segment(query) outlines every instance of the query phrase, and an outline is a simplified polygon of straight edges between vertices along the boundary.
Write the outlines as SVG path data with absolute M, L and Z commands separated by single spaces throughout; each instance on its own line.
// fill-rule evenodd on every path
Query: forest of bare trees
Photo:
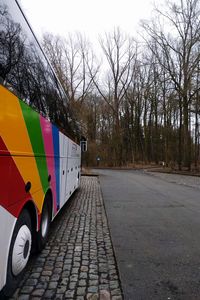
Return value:
M 155 8 L 154 16 L 151 21 L 142 21 L 140 29 L 140 38 L 136 39 L 127 35 L 118 28 L 99 37 L 99 45 L 102 55 L 102 59 L 94 51 L 89 41 L 81 33 L 68 34 L 65 38 L 48 34 L 44 35 L 43 44 L 44 48 L 68 96 L 70 107 L 74 112 L 84 135 L 88 141 L 88 151 L 85 155 L 85 162 L 89 165 L 96 165 L 96 160 L 98 156 L 102 166 L 126 166 L 138 163 L 155 163 L 164 162 L 165 166 L 182 169 L 199 168 L 200 140 L 199 130 L 200 106 L 200 0 L 181 0 L 176 3 L 168 1 L 164 9 Z

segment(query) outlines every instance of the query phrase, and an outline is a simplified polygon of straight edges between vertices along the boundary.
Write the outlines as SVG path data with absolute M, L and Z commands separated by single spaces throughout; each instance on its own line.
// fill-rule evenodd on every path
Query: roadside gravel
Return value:
M 195 188 L 200 189 L 200 177 L 195 176 L 191 176 L 178 174 L 171 174 L 158 172 L 144 171 L 148 174 L 150 174 L 161 179 L 165 180 L 165 181 L 174 183 L 178 184 Z

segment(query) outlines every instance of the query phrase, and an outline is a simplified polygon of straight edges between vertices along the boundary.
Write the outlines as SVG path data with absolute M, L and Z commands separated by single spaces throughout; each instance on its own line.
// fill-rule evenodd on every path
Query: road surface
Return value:
M 174 180 L 173 176 L 163 177 L 156 176 L 140 171 L 126 171 L 94 170 L 100 174 L 100 181 L 109 224 L 120 276 L 125 300 L 152 300 L 172 299 L 187 300 L 200 299 L 200 190 L 198 184 L 193 186 L 189 186 L 196 179 L 191 177 L 187 186 L 187 176 L 183 182 Z

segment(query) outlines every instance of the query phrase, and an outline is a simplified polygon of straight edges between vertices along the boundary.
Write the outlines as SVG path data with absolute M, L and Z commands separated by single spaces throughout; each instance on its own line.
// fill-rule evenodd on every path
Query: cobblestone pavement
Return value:
M 123 299 L 119 278 L 110 235 L 104 206 L 99 183 L 97 177 L 82 177 L 81 182 L 81 187 L 59 214 L 52 223 L 50 235 L 46 246 L 40 255 L 32 257 L 25 275 L 14 295 L 11 299 L 25 300 L 30 299 L 36 300 L 43 299 L 73 299 L 80 300 L 85 299 L 96 300 L 94 299 L 106 300 L 110 299 L 117 300 Z
M 176 174 L 170 174 L 157 172 L 153 172 L 147 171 L 147 175 L 148 173 L 152 175 L 160 178 L 167 181 L 168 182 L 176 183 L 178 184 L 187 186 L 195 188 L 200 189 L 200 177 L 195 176 L 191 176 Z

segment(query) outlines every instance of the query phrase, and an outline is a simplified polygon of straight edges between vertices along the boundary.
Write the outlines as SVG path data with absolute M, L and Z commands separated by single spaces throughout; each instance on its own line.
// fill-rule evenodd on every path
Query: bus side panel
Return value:
M 9 250 L 12 234 L 17 219 L 11 214 L 1 206 L 0 207 L 0 218 L 1 222 L 0 239 L 0 290 L 2 289 L 6 282 L 7 270 L 7 265 Z
M 79 181 L 80 175 L 80 164 L 81 154 L 80 147 L 71 140 L 69 138 L 69 142 L 68 161 L 68 192 L 69 196 L 79 187 L 80 179 Z
M 80 157 L 80 147 L 71 140 L 65 136 L 61 133 L 60 134 L 60 164 L 61 168 L 60 173 L 60 191 L 61 207 L 63 206 L 70 197 L 75 190 L 79 185 L 79 181 L 80 173 L 79 175 Z
M 66 136 L 61 133 L 60 134 L 59 138 L 60 140 L 60 164 L 61 168 L 60 173 L 60 207 L 62 207 L 67 200 L 68 198 L 66 194 L 66 185 L 68 184 L 67 181 L 67 164 L 68 146 L 69 140 Z

